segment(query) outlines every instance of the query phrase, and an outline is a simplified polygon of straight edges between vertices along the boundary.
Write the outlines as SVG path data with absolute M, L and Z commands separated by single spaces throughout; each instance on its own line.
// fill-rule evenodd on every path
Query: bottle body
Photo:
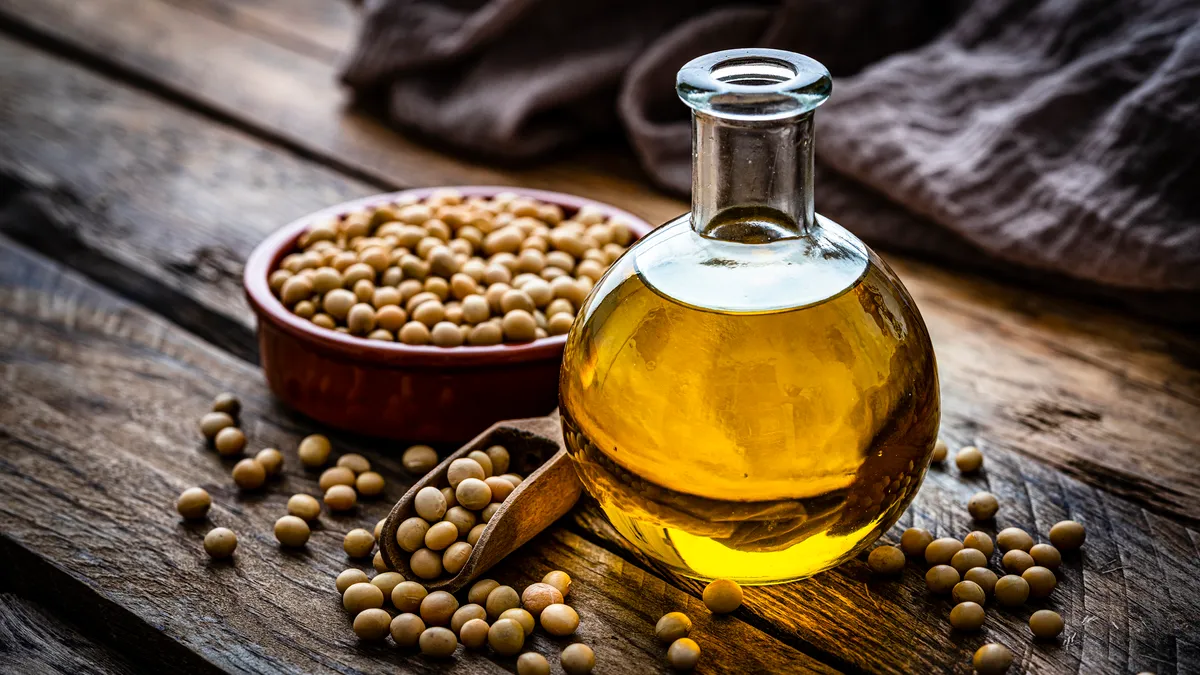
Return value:
M 850 558 L 896 521 L 921 483 L 937 433 L 939 408 L 936 368 L 928 334 L 911 298 L 884 262 L 846 231 L 820 216 L 802 237 L 765 244 L 713 240 L 699 235 L 686 216 L 655 230 L 613 265 L 581 309 L 566 348 L 560 384 L 560 404 L 566 441 L 584 483 L 622 535 L 649 555 L 684 574 L 701 578 L 731 578 L 744 583 L 775 583 L 809 576 Z

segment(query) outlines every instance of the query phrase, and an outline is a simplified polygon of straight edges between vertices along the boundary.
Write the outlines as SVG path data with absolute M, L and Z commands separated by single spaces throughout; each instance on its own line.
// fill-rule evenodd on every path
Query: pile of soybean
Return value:
M 358 568 L 349 568 L 334 580 L 345 610 L 353 616 L 353 630 L 362 640 L 381 641 L 389 636 L 398 647 L 417 650 L 433 659 L 453 657 L 460 644 L 467 650 L 490 650 L 499 657 L 519 656 L 516 661 L 518 675 L 548 675 L 551 665 L 542 654 L 522 649 L 538 627 L 553 638 L 566 638 L 575 634 L 581 620 L 577 611 L 566 603 L 573 582 L 566 572 L 554 570 L 521 591 L 488 578 L 475 582 L 461 600 L 445 590 L 429 592 L 426 587 L 395 572 L 380 572 L 372 578 Z M 691 619 L 681 611 L 664 614 L 655 627 L 656 636 L 667 649 L 667 664 L 679 672 L 695 669 L 702 650 L 689 636 L 692 626 Z M 703 603 L 715 614 L 727 614 L 742 605 L 742 589 L 735 582 L 723 579 L 710 583 L 703 592 Z M 580 642 L 567 645 L 560 654 L 561 668 L 569 675 L 583 675 L 595 668 L 594 650 Z
M 446 347 L 495 345 L 504 342 L 526 342 L 567 332 L 590 289 L 633 240 L 633 230 L 622 218 L 610 218 L 601 208 L 588 204 L 568 217 L 559 206 L 505 191 L 490 198 L 463 195 L 452 189 L 441 189 L 422 200 L 408 195 L 393 202 L 367 207 L 313 224 L 298 240 L 299 249 L 285 256 L 269 278 L 270 288 L 293 313 L 319 327 L 374 340 Z
M 335 583 L 345 609 L 353 615 L 353 631 L 363 640 L 382 640 L 389 636 L 401 648 L 418 648 L 422 654 L 436 658 L 451 658 L 460 643 L 467 649 L 480 650 L 488 648 L 501 657 L 519 656 L 516 667 L 520 675 L 546 674 L 550 672 L 549 660 L 537 652 L 521 652 L 538 626 L 548 635 L 561 638 L 573 635 L 580 624 L 579 614 L 566 601 L 573 582 L 568 574 L 558 570 L 547 573 L 541 582 L 528 585 L 522 592 L 491 579 L 479 580 L 471 586 L 462 603 L 452 594 L 444 591 L 428 592 L 424 586 L 396 572 L 381 572 L 371 579 L 361 570 L 352 567 L 338 575 Z M 565 646 L 560 655 L 561 666 L 569 675 L 581 675 L 591 672 L 596 662 L 591 648 L 580 642 Z M 394 612 L 384 608 L 389 603 Z
M 322 503 L 332 512 L 346 512 L 352 510 L 361 498 L 374 498 L 382 495 L 386 482 L 382 475 L 372 470 L 369 460 L 360 454 L 350 453 L 339 456 L 335 466 L 324 470 L 317 481 L 324 495 L 321 501 L 312 495 L 301 493 L 292 495 L 287 502 L 287 514 L 279 518 L 274 525 L 274 536 L 285 547 L 303 547 L 311 535 L 310 523 L 320 516 Z M 202 417 L 199 424 L 201 433 L 209 444 L 224 458 L 242 455 L 249 442 L 237 421 L 241 411 L 240 400 L 231 393 L 221 393 L 214 399 L 211 411 Z M 239 490 L 250 492 L 262 489 L 270 478 L 281 476 L 284 464 L 283 454 L 277 448 L 263 448 L 252 457 L 243 458 L 234 465 L 230 476 Z M 300 462 L 306 469 L 317 470 L 326 467 L 332 457 L 332 444 L 326 436 L 316 434 L 305 437 L 300 443 L 297 452 Z M 205 519 L 213 503 L 210 494 L 201 487 L 191 487 L 182 492 L 176 502 L 176 509 L 185 519 Z M 237 536 L 230 528 L 218 527 L 207 533 L 203 545 L 212 558 L 225 558 L 232 555 L 237 545 Z
M 495 445 L 484 451 L 477 450 L 451 462 L 446 475 L 448 485 L 440 488 L 428 486 L 418 491 L 413 500 L 415 515 L 401 522 L 396 530 L 396 541 L 400 548 L 410 554 L 408 565 L 413 575 L 422 580 L 431 581 L 444 575 L 453 576 L 464 567 L 487 524 L 522 481 L 520 474 L 507 473 L 510 461 L 509 453 L 503 446 Z
M 950 596 L 954 604 L 949 615 L 951 625 L 956 631 L 973 632 L 982 628 L 986 618 L 984 607 L 990 597 L 1001 607 L 1013 609 L 1023 606 L 1029 599 L 1041 600 L 1049 597 L 1055 588 L 1064 553 L 1074 553 L 1084 544 L 1086 533 L 1082 525 L 1074 521 L 1061 521 L 1049 529 L 1047 542 L 1036 543 L 1031 535 L 1020 528 L 1010 527 L 998 532 L 995 539 L 983 531 L 971 531 L 961 540 L 949 537 L 935 539 L 929 530 L 909 527 L 902 535 L 899 546 L 881 545 L 870 552 L 868 564 L 873 572 L 882 575 L 899 575 L 906 566 L 906 557 L 922 559 L 929 567 L 924 577 L 930 593 Z M 1013 652 L 1002 644 L 990 643 L 979 648 L 973 656 L 973 666 L 980 675 L 998 675 L 1007 671 L 1013 662 Z M 1039 609 L 1030 616 L 1029 627 L 1035 639 L 1056 639 L 1064 630 L 1064 621 L 1058 613 L 1048 609 Z M 989 492 L 980 492 L 969 498 L 967 510 L 975 521 L 991 521 L 1000 509 L 999 500 Z M 968 474 L 981 470 L 984 458 L 978 447 L 966 446 L 956 454 L 955 462 L 961 473 Z M 939 438 L 933 454 L 934 462 L 944 461 L 948 453 L 947 445 Z M 1001 554 L 1000 565 L 1005 575 L 999 576 L 989 566 L 997 549 Z

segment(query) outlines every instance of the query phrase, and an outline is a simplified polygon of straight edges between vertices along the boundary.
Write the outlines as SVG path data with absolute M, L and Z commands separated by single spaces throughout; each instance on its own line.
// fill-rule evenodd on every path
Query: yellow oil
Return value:
M 935 361 L 926 329 L 908 294 L 885 263 L 841 229 L 823 219 L 806 251 L 795 253 L 804 242 L 778 242 L 774 249 L 704 241 L 680 220 L 662 227 L 617 261 L 586 303 L 568 340 L 559 388 L 565 438 L 583 482 L 621 534 L 650 556 L 684 574 L 700 578 L 731 578 L 743 583 L 774 583 L 805 577 L 839 564 L 872 542 L 898 519 L 922 481 L 938 428 L 939 400 Z

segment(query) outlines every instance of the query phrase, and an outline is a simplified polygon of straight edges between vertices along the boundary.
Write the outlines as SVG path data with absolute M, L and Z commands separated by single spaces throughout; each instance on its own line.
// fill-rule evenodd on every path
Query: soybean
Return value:
M 991 643 L 980 647 L 973 656 L 973 666 L 979 675 L 1001 675 L 1006 672 L 1012 664 L 1013 656 L 1010 650 L 1002 645 Z
M 677 640 L 669 646 L 667 657 L 668 663 L 675 671 L 689 671 L 695 668 L 700 656 L 700 646 L 693 640 L 685 637 Z
M 595 658 L 593 650 L 585 644 L 579 643 L 574 643 L 564 648 L 560 656 L 561 665 L 568 675 L 587 675 L 595 668 Z
M 925 550 L 924 554 L 926 562 L 932 565 L 941 565 L 950 563 L 954 555 L 964 548 L 962 542 L 952 538 L 941 538 L 931 542 Z
M 206 516 L 212 504 L 212 499 L 207 491 L 199 487 L 192 487 L 183 491 L 177 499 L 176 508 L 179 514 L 186 519 L 200 519 Z
M 402 581 L 393 587 L 390 596 L 393 606 L 401 612 L 418 613 L 422 601 L 427 597 L 428 593 L 424 586 L 414 581 Z
M 983 455 L 977 447 L 973 446 L 966 446 L 958 451 L 955 456 L 955 463 L 961 473 L 966 474 L 972 474 L 978 471 L 982 467 L 984 459 Z
M 920 528 L 907 528 L 901 538 L 900 548 L 906 555 L 915 557 L 919 556 L 924 557 L 927 548 L 933 540 L 932 534 L 927 530 Z
M 973 601 L 964 601 L 956 605 L 950 612 L 950 623 L 954 629 L 962 631 L 976 631 L 980 629 L 985 619 L 985 613 L 980 603 Z
M 972 602 L 982 605 L 986 599 L 986 594 L 982 588 L 974 582 L 967 580 L 957 582 L 953 588 L 951 594 L 952 599 L 955 603 Z
M 946 594 L 951 592 L 953 588 L 961 579 L 959 572 L 949 565 L 940 564 L 930 568 L 926 573 L 925 578 L 928 590 L 936 594 Z
M 735 611 L 743 602 L 743 593 L 741 587 L 734 581 L 727 579 L 717 579 L 707 585 L 702 594 L 702 600 L 709 610 L 715 614 L 725 614 Z
M 534 617 L 526 609 L 518 608 L 513 608 L 504 611 L 498 619 L 510 619 L 515 621 L 521 625 L 526 635 L 531 635 L 536 625 Z
M 496 620 L 506 610 L 520 606 L 520 598 L 515 590 L 509 586 L 501 585 L 491 590 L 488 594 L 484 604 L 486 610 L 489 618 Z
M 545 657 L 536 652 L 527 652 L 520 655 L 517 661 L 517 671 L 518 675 L 550 675 L 551 671 L 549 663 Z
M 474 583 L 468 591 L 468 602 L 481 605 L 485 604 L 491 591 L 500 586 L 497 581 L 490 579 L 484 579 Z
M 994 589 L 994 595 L 1001 605 L 1012 607 L 1019 606 L 1025 603 L 1029 596 L 1030 590 L 1028 582 L 1020 576 L 1012 575 L 1006 575 L 998 580 Z
M 1018 550 L 1027 552 L 1033 547 L 1033 538 L 1026 532 L 1018 528 L 1010 527 L 999 532 L 996 537 L 996 542 L 1003 551 Z
M 264 448 L 257 453 L 254 459 L 258 461 L 263 467 L 268 477 L 273 476 L 278 474 L 282 468 L 283 464 L 283 456 L 281 452 L 274 448 Z
M 296 494 L 289 498 L 287 505 L 287 510 L 289 515 L 295 516 L 307 521 L 314 520 L 319 517 L 321 507 L 319 501 L 310 495 L 304 494 Z
M 324 497 L 324 503 L 333 511 L 346 511 L 354 508 L 357 502 L 357 494 L 352 487 L 345 485 L 334 485 L 327 490 Z
M 330 442 L 324 435 L 314 434 L 304 438 L 299 445 L 298 452 L 301 463 L 307 468 L 319 468 L 327 462 L 332 449 Z
M 954 554 L 949 564 L 956 569 L 960 574 L 964 574 L 972 568 L 983 567 L 987 566 L 987 556 L 981 551 L 971 548 L 964 548 Z
M 437 453 L 432 447 L 425 445 L 414 445 L 405 450 L 402 456 L 401 460 L 405 470 L 414 475 L 424 474 L 431 470 L 437 465 L 438 459 Z
M 346 610 L 356 614 L 366 609 L 381 608 L 384 602 L 384 595 L 379 588 L 369 583 L 360 582 L 350 585 L 343 594 L 343 605 Z
M 998 511 L 999 505 L 997 498 L 991 493 L 987 492 L 978 492 L 969 499 L 968 506 L 968 510 L 973 519 L 978 520 L 988 520 L 993 518 Z
M 236 535 L 232 530 L 222 527 L 218 527 L 209 531 L 204 538 L 203 543 L 205 550 L 212 559 L 222 559 L 230 557 L 233 553 L 237 546 L 237 539 Z
M 234 467 L 232 471 L 232 477 L 235 483 L 240 489 L 247 490 L 253 490 L 261 487 L 265 482 L 267 475 L 266 469 L 263 466 L 257 459 L 247 458 L 238 462 Z
M 692 628 L 692 621 L 683 612 L 671 612 L 660 618 L 655 627 L 655 634 L 662 645 L 668 645 L 681 638 L 688 637 Z
M 519 623 L 511 619 L 499 619 L 489 627 L 488 638 L 488 644 L 499 654 L 505 656 L 512 656 L 518 654 L 524 645 L 525 637 L 524 630 Z
M 990 558 L 994 551 L 994 544 L 992 538 L 986 533 L 979 531 L 973 531 L 966 536 L 963 541 L 964 547 L 981 551 L 986 557 Z
M 555 570 L 548 573 L 543 577 L 542 582 L 550 585 L 556 588 L 564 598 L 569 595 L 571 584 L 571 578 L 567 573 L 559 570 Z
M 218 433 L 223 429 L 233 427 L 235 423 L 234 419 L 226 413 L 222 412 L 210 412 L 201 417 L 199 426 L 202 433 L 208 441 L 214 441 Z
M 474 618 L 465 622 L 462 626 L 458 634 L 460 640 L 464 646 L 470 649 L 482 649 L 486 644 L 490 627 L 486 620 L 478 618 Z
M 234 427 L 227 427 L 220 430 L 216 435 L 214 441 L 214 446 L 220 455 L 225 456 L 231 456 L 241 453 L 245 447 L 247 441 L 245 436 L 241 429 Z
M 984 567 L 976 567 L 968 570 L 963 576 L 964 579 L 975 583 L 982 588 L 987 595 L 993 594 L 995 586 L 998 580 L 996 573 L 991 570 Z
M 891 575 L 899 574 L 903 570 L 905 563 L 904 553 L 898 548 L 893 546 L 880 546 L 871 551 L 868 557 L 868 564 L 872 571 L 878 574 Z
M 1083 525 L 1075 521 L 1066 520 L 1057 523 L 1049 530 L 1049 537 L 1052 545 L 1061 552 L 1071 552 L 1079 549 L 1086 540 L 1086 532 Z
M 431 627 L 423 631 L 419 638 L 420 651 L 425 655 L 435 658 L 447 658 L 453 654 L 457 648 L 458 641 L 454 633 L 447 628 L 441 627 Z
M 380 608 L 370 608 L 364 610 L 356 615 L 353 622 L 353 629 L 356 635 L 365 640 L 382 640 L 389 633 L 391 618 L 387 611 Z
M 1029 587 L 1029 593 L 1030 597 L 1039 599 L 1044 598 L 1050 595 L 1056 586 L 1057 580 L 1054 572 L 1045 567 L 1037 566 L 1032 566 L 1021 572 L 1021 578 L 1026 581 Z
M 547 606 L 563 603 L 563 596 L 555 587 L 545 583 L 536 583 L 528 586 L 522 593 L 522 605 L 534 617 L 538 617 Z
M 346 534 L 343 541 L 343 547 L 347 555 L 352 558 L 362 558 L 371 555 L 375 545 L 375 538 L 371 533 L 364 529 L 354 529 Z
M 1059 550 L 1054 546 L 1047 544 L 1036 544 L 1030 549 L 1029 553 L 1037 565 L 1053 570 L 1058 568 L 1061 564 L 1062 559 Z
M 282 545 L 290 547 L 300 547 L 305 545 L 310 537 L 311 531 L 307 522 L 297 516 L 287 515 L 278 519 L 274 526 L 274 535 Z
M 392 619 L 390 626 L 390 633 L 397 646 L 408 648 L 417 646 L 421 635 L 426 628 L 419 616 L 410 612 L 404 612 Z
M 1064 623 L 1062 617 L 1054 611 L 1042 609 L 1037 611 L 1032 614 L 1029 620 L 1029 624 L 1031 631 L 1037 639 L 1052 639 L 1061 634 L 1064 628 Z
M 355 583 L 369 583 L 370 580 L 363 571 L 355 568 L 345 569 L 335 580 L 335 587 L 340 594 L 344 594 L 347 588 Z
M 570 606 L 563 604 L 552 604 L 543 609 L 540 616 L 540 623 L 544 630 L 552 635 L 562 637 L 573 634 L 579 625 L 579 614 Z

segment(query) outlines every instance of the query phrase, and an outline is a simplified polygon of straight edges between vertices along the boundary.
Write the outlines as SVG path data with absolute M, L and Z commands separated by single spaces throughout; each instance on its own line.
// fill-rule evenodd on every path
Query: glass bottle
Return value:
M 704 579 L 729 578 L 745 583 L 776 583 L 813 575 L 855 555 L 895 522 L 910 502 L 924 477 L 939 425 L 939 394 L 935 360 L 927 330 L 911 297 L 887 264 L 843 227 L 813 212 L 813 115 L 832 91 L 828 70 L 808 57 L 778 50 L 748 49 L 715 53 L 691 61 L 678 74 L 677 93 L 693 111 L 693 211 L 661 226 L 629 249 L 607 272 L 584 303 L 568 339 L 560 381 L 560 404 L 566 441 L 583 482 L 619 532 L 648 555 L 686 575 Z

